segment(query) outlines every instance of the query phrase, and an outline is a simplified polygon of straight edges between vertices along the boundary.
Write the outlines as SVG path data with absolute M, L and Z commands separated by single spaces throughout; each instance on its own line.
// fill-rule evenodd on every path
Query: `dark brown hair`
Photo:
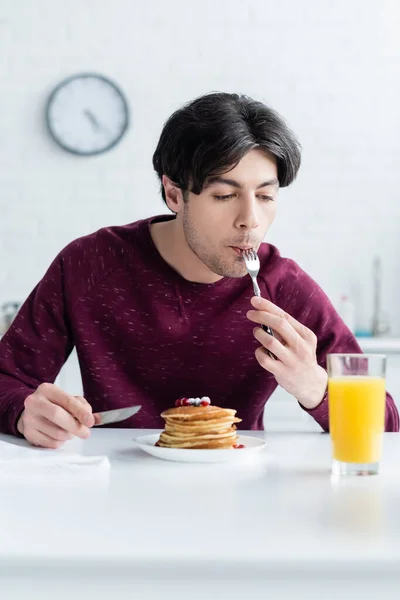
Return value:
M 295 136 L 278 114 L 266 105 L 247 96 L 227 93 L 211 93 L 195 99 L 173 113 L 164 126 L 156 149 L 153 156 L 153 166 L 160 180 L 164 174 L 185 192 L 189 190 L 199 195 L 208 177 L 224 173 L 235 167 L 248 151 L 258 148 L 271 153 L 277 159 L 278 179 L 281 187 L 289 186 L 296 177 L 301 161 L 300 145 Z M 161 192 L 165 202 L 165 193 L 161 183 Z

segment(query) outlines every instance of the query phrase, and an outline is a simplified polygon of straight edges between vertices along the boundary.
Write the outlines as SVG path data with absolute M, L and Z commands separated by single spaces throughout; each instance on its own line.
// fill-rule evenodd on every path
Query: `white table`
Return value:
M 382 471 L 379 476 L 334 482 L 330 476 L 330 437 L 325 434 L 265 434 L 269 444 L 260 459 L 248 465 L 202 465 L 165 462 L 151 457 L 132 447 L 131 439 L 142 431 L 93 430 L 91 439 L 85 442 L 74 440 L 64 451 L 76 451 L 89 455 L 108 454 L 112 466 L 109 480 L 79 487 L 15 484 L 0 486 L 0 596 L 2 600 L 28 598 L 86 599 L 191 600 L 217 600 L 263 597 L 285 599 L 313 598 L 336 599 L 341 592 L 343 598 L 398 598 L 400 587 L 400 435 L 386 434 Z M 2 440 L 17 441 L 7 436 L 0 436 Z

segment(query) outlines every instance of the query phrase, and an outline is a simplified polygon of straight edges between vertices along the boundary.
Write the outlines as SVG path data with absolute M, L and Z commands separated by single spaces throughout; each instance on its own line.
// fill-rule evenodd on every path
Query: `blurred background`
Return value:
M 24 299 L 62 247 L 75 238 L 107 225 L 125 223 L 165 211 L 150 160 L 164 121 L 178 106 L 194 97 L 213 90 L 244 92 L 277 108 L 297 134 L 303 146 L 303 164 L 295 184 L 281 193 L 280 214 L 267 239 L 278 246 L 284 255 L 292 257 L 318 281 L 337 305 L 343 293 L 352 298 L 357 329 L 370 328 L 373 308 L 373 258 L 379 254 L 382 262 L 382 308 L 394 334 L 400 334 L 400 235 L 399 169 L 400 151 L 400 122 L 398 104 L 400 81 L 400 10 L 396 0 L 324 0 L 314 1 L 280 0 L 203 0 L 199 3 L 188 0 L 157 1 L 153 0 L 34 0 L 2 0 L 0 7 L 0 209 L 0 302 Z M 61 80 L 86 70 L 110 77 L 122 90 L 129 104 L 131 123 L 127 134 L 112 151 L 93 157 L 77 157 L 59 148 L 47 134 L 44 115 L 48 96 Z
M 151 160 L 164 121 L 181 104 L 201 94 L 214 90 L 245 93 L 269 104 L 283 115 L 303 145 L 303 163 L 296 183 L 281 192 L 278 217 L 266 240 L 276 244 L 284 255 L 294 258 L 324 289 L 339 309 L 343 294 L 350 299 L 346 309 L 359 335 L 371 333 L 374 314 L 374 296 L 380 296 L 380 334 L 400 338 L 400 201 L 400 119 L 399 115 L 400 11 L 397 0 L 250 0 L 204 0 L 200 3 L 187 0 L 68 0 L 2 0 L 0 7 L 0 304 L 23 301 L 56 255 L 71 240 L 107 225 L 128 223 L 154 214 L 166 213 Z M 49 95 L 64 78 L 83 72 L 94 72 L 109 78 L 121 89 L 129 104 L 130 126 L 125 136 L 112 150 L 92 157 L 81 157 L 66 152 L 53 141 L 46 128 L 45 111 Z

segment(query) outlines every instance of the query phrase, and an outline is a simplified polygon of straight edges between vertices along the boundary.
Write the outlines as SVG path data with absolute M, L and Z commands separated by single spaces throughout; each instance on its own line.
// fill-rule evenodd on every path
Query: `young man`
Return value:
M 279 189 L 292 183 L 300 166 L 299 144 L 280 117 L 266 106 L 247 97 L 221 93 L 202 96 L 174 113 L 165 125 L 152 161 L 161 183 L 162 197 L 174 216 L 159 216 L 125 226 L 105 228 L 70 243 L 57 257 L 26 301 L 0 344 L 0 431 L 24 435 L 32 444 L 54 448 L 73 436 L 87 437 L 99 411 L 137 404 L 143 405 L 140 413 L 118 426 L 162 428 L 161 412 L 172 406 L 177 398 L 207 396 L 217 405 L 238 409 L 242 429 L 263 429 L 263 407 L 278 384 L 295 397 L 302 409 L 308 411 L 325 430 L 329 429 L 328 415 L 326 357 L 329 352 L 361 352 L 357 343 L 317 284 L 292 261 L 281 257 L 275 247 L 261 242 L 276 216 Z M 85 398 L 73 396 L 73 390 L 62 390 L 52 384 L 74 346 L 79 358 Z M 250 247 L 258 252 L 261 264 L 258 280 L 263 298 L 255 299 L 241 252 Z M 386 431 L 398 431 L 399 415 L 391 397 L 386 395 Z M 273 328 L 274 338 L 260 328 L 262 324 Z M 269 358 L 268 349 L 278 359 Z

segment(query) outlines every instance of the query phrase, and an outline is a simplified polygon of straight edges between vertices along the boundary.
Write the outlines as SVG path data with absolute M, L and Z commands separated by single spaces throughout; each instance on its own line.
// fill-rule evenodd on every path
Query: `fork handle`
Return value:
M 252 280 L 254 292 L 256 296 L 261 297 L 261 292 L 257 282 L 256 276 L 255 278 L 253 275 Z M 261 324 L 261 328 L 266 332 L 273 337 L 274 337 L 274 335 L 273 330 L 269 327 Z M 277 357 L 271 352 L 267 349 L 265 350 L 269 357 L 277 361 Z
M 269 327 L 265 325 L 261 325 L 261 328 L 267 333 L 273 337 L 274 337 L 274 335 L 273 330 Z M 267 349 L 265 349 L 265 350 L 269 357 L 275 360 L 277 360 L 277 357 L 271 352 Z

